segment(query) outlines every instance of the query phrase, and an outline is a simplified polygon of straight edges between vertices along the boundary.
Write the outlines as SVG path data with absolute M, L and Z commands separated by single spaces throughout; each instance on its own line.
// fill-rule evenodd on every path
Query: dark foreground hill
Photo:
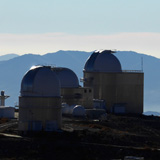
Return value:
M 76 73 L 79 78 L 83 77 L 83 71 L 84 65 L 87 59 L 91 54 L 91 52 L 73 51 L 59 51 L 55 53 L 50 53 L 43 55 L 38 55 L 28 54 L 16 57 L 5 61 L 0 61 L 0 90 L 5 90 L 7 94 L 12 96 L 6 100 L 6 105 L 14 106 L 18 101 L 18 97 L 20 93 L 20 89 L 21 81 L 25 73 L 29 70 L 31 66 L 36 65 L 50 65 L 60 67 L 67 67 L 71 69 Z M 160 106 L 159 108 L 160 100 L 160 80 L 159 82 L 160 76 L 160 59 L 150 56 L 145 55 L 130 51 L 118 51 L 115 54 L 121 62 L 122 68 L 124 70 L 144 70 L 144 111 L 160 111 Z M 1 56 L 0 59 L 1 60 Z
M 11 134 L 18 135 L 17 124 L 7 129 L 0 129 L 0 160 L 12 160 L 16 159 L 25 160 L 44 160 L 48 159 L 61 160 L 66 159 L 75 160 L 104 160 L 119 159 L 123 160 L 125 156 L 144 157 L 145 160 L 155 160 L 160 159 L 160 118 L 153 116 L 122 116 L 108 115 L 107 121 L 90 120 L 84 119 L 86 120 L 79 119 L 63 118 L 63 126 L 62 130 L 56 133 L 44 134 L 38 134 L 22 137 L 18 137 L 11 135 L 6 134 Z

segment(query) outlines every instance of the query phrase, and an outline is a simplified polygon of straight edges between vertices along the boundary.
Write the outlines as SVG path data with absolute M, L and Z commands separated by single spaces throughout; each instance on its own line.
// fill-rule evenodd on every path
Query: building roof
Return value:
M 84 71 L 95 72 L 122 72 L 121 65 L 118 59 L 111 53 L 114 53 L 110 50 L 104 50 L 100 51 L 96 51 L 92 53 L 92 54 L 87 60 L 84 67 Z
M 56 67 L 52 68 L 52 71 L 54 71 L 58 77 L 60 81 L 61 87 L 62 88 L 75 88 L 79 87 L 79 83 L 77 75 L 70 69 L 62 67 Z
M 24 76 L 21 83 L 21 92 L 20 90 L 21 96 L 34 96 L 51 97 L 60 96 L 60 84 L 59 80 L 57 76 L 54 72 L 51 71 L 51 67 L 47 66 L 36 66 L 38 67 L 31 68 Z

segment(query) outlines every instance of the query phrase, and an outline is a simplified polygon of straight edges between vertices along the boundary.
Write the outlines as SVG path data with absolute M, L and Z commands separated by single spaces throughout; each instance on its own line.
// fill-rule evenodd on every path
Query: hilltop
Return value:
M 127 116 L 119 115 L 108 115 L 107 120 L 103 121 L 87 119 L 77 119 L 73 118 L 63 117 L 63 126 L 61 131 L 52 133 L 31 134 L 27 136 L 19 137 L 17 125 L 15 125 L 6 129 L 2 129 L 0 124 L 0 159 L 3 160 L 9 159 L 7 160 L 19 159 L 24 160 L 29 159 L 33 160 L 54 159 L 63 159 L 70 158 L 68 159 L 86 160 L 90 159 L 95 160 L 104 160 L 119 159 L 123 160 L 125 156 L 129 156 L 144 157 L 145 160 L 156 160 L 160 158 L 160 129 L 159 125 L 160 121 L 160 118 L 155 116 L 141 116 L 125 115 Z

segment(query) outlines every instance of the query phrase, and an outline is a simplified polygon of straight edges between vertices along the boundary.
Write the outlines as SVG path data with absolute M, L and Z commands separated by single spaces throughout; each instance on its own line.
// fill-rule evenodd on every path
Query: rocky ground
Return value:
M 107 119 L 104 121 L 81 119 L 63 118 L 63 126 L 62 130 L 56 133 L 52 133 L 48 134 L 44 133 L 26 136 L 19 136 L 17 128 L 19 125 L 14 122 L 14 126 L 6 128 L 1 128 L 0 132 L 0 160 L 26 160 L 30 159 L 33 160 L 52 159 L 56 160 L 65 159 L 88 160 L 97 160 L 122 159 L 126 156 L 144 157 L 145 160 L 156 160 L 160 159 L 160 118 L 153 116 L 124 116 L 108 115 Z M 7 120 L 0 121 L 0 122 L 4 124 L 9 123 Z

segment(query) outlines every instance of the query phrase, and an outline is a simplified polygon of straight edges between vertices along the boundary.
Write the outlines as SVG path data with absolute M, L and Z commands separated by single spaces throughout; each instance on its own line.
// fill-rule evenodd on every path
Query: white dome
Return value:
M 86 111 L 84 107 L 80 105 L 76 105 L 73 109 L 72 115 L 74 116 L 83 117 L 86 115 Z
M 55 72 L 59 79 L 61 84 L 61 88 L 77 88 L 79 87 L 79 83 L 77 75 L 70 69 L 61 67 L 56 67 L 51 69 Z
M 68 114 L 72 115 L 73 111 L 73 110 L 76 105 L 73 105 L 69 106 L 69 113 Z
M 62 105 L 62 114 L 71 115 L 72 115 L 73 111 L 73 108 L 77 105 L 73 105 L 69 106 L 68 104 L 66 105 Z
M 68 114 L 69 112 L 69 105 L 65 103 L 62 103 L 62 114 Z
M 121 65 L 119 61 L 112 53 L 112 51 L 108 50 L 104 50 L 102 51 L 97 51 L 93 52 L 93 53 L 88 59 L 85 65 L 84 70 L 84 71 L 95 72 L 122 72 Z
M 40 67 L 35 67 L 30 69 L 24 76 L 21 83 L 21 96 L 34 96 L 51 97 L 59 97 L 60 95 L 60 83 L 58 78 L 55 73 L 51 71 L 51 67 L 45 66 L 38 66 Z

